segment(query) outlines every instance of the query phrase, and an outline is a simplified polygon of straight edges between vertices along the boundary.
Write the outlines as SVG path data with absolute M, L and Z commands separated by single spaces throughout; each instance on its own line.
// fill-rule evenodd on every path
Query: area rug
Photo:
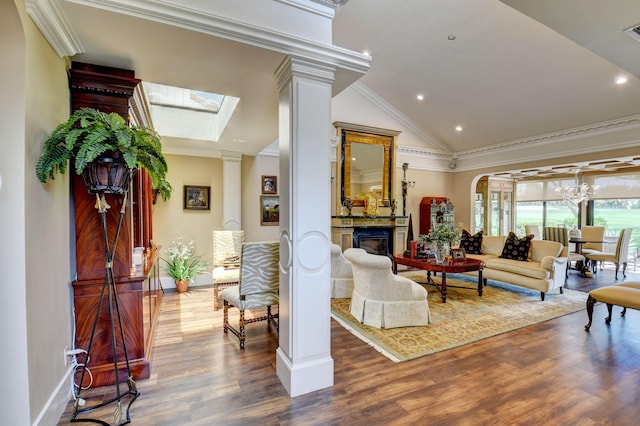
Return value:
M 369 344 L 393 361 L 406 361 L 473 342 L 585 309 L 587 294 L 565 289 L 563 295 L 556 291 L 546 294 L 545 301 L 540 301 L 540 293 L 514 286 L 492 281 L 484 289 L 482 298 L 478 296 L 474 282 L 447 278 L 447 301 L 443 305 L 439 292 L 432 286 L 424 286 L 427 290 L 432 322 L 429 326 L 419 327 L 404 327 L 388 329 L 379 329 L 358 323 L 349 312 L 350 299 L 332 299 L 332 317 L 353 334 Z M 469 287 L 464 289 L 454 288 L 449 286 L 464 286 Z

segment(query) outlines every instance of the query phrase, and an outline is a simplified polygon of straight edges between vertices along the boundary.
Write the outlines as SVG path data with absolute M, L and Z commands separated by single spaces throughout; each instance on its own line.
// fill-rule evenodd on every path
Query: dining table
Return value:
M 569 243 L 574 243 L 576 248 L 574 253 L 582 255 L 583 244 L 594 243 L 605 243 L 601 240 L 590 239 L 576 238 L 570 238 Z M 589 269 L 588 262 L 585 260 L 584 262 L 578 261 L 576 265 L 576 269 L 580 271 L 582 277 L 591 277 L 592 275 Z

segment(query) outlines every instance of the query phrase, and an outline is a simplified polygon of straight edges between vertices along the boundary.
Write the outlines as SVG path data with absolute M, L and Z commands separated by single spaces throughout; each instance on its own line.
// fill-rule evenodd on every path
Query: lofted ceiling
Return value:
M 333 45 L 357 52 L 368 51 L 372 57 L 370 70 L 358 81 L 420 132 L 425 150 L 436 150 L 455 157 L 544 135 L 616 120 L 638 121 L 640 110 L 640 42 L 623 33 L 625 29 L 640 24 L 640 2 L 636 0 L 454 0 L 351 0 L 337 9 L 333 24 Z M 100 2 L 88 0 L 46 0 L 55 2 L 84 51 L 71 60 L 131 69 L 144 81 L 236 96 L 242 100 L 218 143 L 166 138 L 165 146 L 168 153 L 217 156 L 225 150 L 254 155 L 277 139 L 278 109 L 274 72 L 286 55 L 281 52 L 218 37 L 165 19 L 163 23 L 145 14 L 144 8 L 115 11 L 101 7 Z M 637 166 L 638 158 L 631 158 L 550 168 L 513 171 L 512 176 L 520 178 L 566 172 L 569 166 L 593 170 Z M 625 85 L 615 85 L 615 78 L 623 74 L 629 79 Z M 527 159 L 526 150 L 519 159 L 517 150 L 512 151 L 514 161 Z

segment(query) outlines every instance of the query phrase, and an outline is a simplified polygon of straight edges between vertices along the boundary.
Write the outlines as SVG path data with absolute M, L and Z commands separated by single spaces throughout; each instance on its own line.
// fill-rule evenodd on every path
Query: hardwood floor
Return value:
M 151 378 L 137 382 L 141 395 L 131 407 L 132 425 L 403 425 L 411 424 L 464 425 L 542 425 L 636 425 L 640 412 L 640 311 L 629 310 L 626 317 L 620 317 L 620 308 L 614 308 L 614 317 L 610 326 L 605 325 L 606 306 L 599 304 L 594 309 L 594 323 L 589 334 L 583 330 L 588 317 L 583 311 L 408 362 L 394 363 L 332 321 L 332 353 L 335 364 L 334 387 L 293 398 L 289 397 L 275 374 L 276 339 L 263 322 L 248 326 L 246 350 L 240 351 L 236 337 L 222 333 L 222 310 L 212 311 L 212 289 L 199 287 L 186 294 L 167 293 L 163 299 L 152 361 Z M 583 279 L 571 271 L 567 287 L 584 291 L 614 283 L 613 272 L 605 270 L 590 279 Z M 87 395 L 113 392 L 113 386 L 85 392 L 89 404 L 94 403 Z M 627 280 L 640 281 L 640 274 L 628 273 Z M 68 424 L 71 405 L 59 424 Z M 111 422 L 112 405 L 102 418 Z

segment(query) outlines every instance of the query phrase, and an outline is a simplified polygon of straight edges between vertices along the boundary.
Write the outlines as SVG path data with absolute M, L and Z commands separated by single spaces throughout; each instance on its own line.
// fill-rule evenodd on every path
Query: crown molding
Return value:
M 326 18 L 333 20 L 335 16 L 335 10 L 339 7 L 334 0 L 274 0 L 276 1 L 317 15 Z
M 84 52 L 84 47 L 66 18 L 60 9 L 58 3 L 53 0 L 25 0 L 25 5 L 27 13 L 31 18 L 59 57 L 72 56 Z
M 542 147 L 551 144 L 559 144 L 574 141 L 575 139 L 612 133 L 640 128 L 640 115 L 635 115 L 578 127 L 534 136 L 515 140 L 504 143 L 487 146 L 475 149 L 457 152 L 457 156 L 469 158 L 498 151 L 511 151 L 520 149 L 525 146 L 528 148 L 532 146 Z M 593 147 L 585 148 L 583 152 L 593 152 Z M 605 146 L 602 150 L 610 150 L 611 146 Z M 575 148 L 570 151 L 576 153 Z
M 71 2 L 166 24 L 254 46 L 281 53 L 319 62 L 341 69 L 363 74 L 370 70 L 371 58 L 363 54 L 336 46 L 321 43 L 219 16 L 164 1 L 160 2 L 156 0 L 64 0 Z

